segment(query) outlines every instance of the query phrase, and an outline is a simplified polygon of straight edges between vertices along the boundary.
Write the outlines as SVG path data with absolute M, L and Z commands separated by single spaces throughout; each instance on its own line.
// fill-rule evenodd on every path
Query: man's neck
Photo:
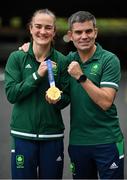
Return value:
M 93 48 L 89 49 L 91 50 L 85 51 L 78 51 L 80 57 L 82 62 L 85 62 L 89 60 L 93 55 L 96 50 L 96 45 L 94 45 Z

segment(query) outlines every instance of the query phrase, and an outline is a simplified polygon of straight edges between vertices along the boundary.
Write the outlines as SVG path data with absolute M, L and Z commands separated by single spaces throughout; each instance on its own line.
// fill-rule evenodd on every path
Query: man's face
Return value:
M 73 24 L 72 29 L 72 30 L 68 32 L 68 34 L 70 38 L 71 42 L 72 40 L 74 44 L 78 51 L 84 51 L 86 52 L 90 50 L 94 46 L 96 37 L 97 37 L 97 27 L 96 29 L 93 25 L 93 22 L 91 21 L 86 21 L 82 23 L 77 22 Z

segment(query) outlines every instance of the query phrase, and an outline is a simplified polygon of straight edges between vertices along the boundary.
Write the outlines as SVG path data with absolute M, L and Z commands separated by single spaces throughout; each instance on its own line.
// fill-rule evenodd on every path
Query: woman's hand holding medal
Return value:
M 52 69 L 52 64 L 51 60 L 47 60 L 46 63 L 47 63 L 48 71 L 48 76 L 50 87 L 46 92 L 46 100 L 50 103 L 54 104 L 60 100 L 61 99 L 61 95 L 62 91 L 61 91 L 55 86 L 55 82 L 53 73 Z M 53 64 L 54 67 L 56 65 L 54 64 Z

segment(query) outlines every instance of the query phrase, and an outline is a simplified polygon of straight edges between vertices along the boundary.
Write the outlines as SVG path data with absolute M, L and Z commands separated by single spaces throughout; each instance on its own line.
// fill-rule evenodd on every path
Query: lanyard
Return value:
M 52 67 L 52 63 L 50 59 L 49 59 L 45 62 L 47 63 L 48 71 L 48 78 L 50 86 L 50 87 L 55 86 L 54 74 L 53 73 Z

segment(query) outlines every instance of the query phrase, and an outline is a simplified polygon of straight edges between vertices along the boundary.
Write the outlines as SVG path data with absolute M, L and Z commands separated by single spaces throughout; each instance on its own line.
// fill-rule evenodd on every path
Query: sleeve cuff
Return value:
M 36 80 L 40 79 L 42 77 L 40 76 L 39 75 L 37 72 L 34 72 L 33 75 L 33 79 Z

